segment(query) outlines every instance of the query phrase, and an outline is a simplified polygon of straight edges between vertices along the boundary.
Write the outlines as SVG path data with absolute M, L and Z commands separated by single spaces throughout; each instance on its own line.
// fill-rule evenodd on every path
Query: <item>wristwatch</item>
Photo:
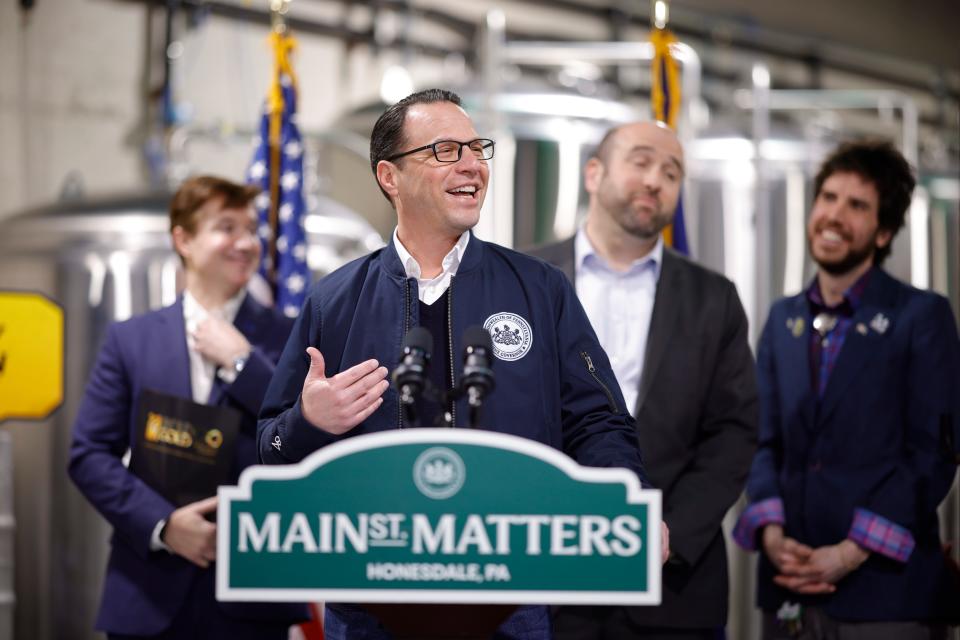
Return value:
M 244 354 L 235 358 L 233 362 L 233 367 L 235 374 L 239 375 L 241 373 L 250 357 L 250 353 L 248 352 Z

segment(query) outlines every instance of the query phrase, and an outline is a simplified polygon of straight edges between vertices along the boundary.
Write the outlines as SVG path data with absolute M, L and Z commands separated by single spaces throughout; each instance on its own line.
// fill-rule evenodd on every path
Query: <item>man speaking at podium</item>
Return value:
M 384 111 L 371 135 L 370 162 L 379 187 L 397 211 L 398 225 L 388 246 L 349 264 L 314 285 L 279 362 L 263 403 L 258 435 L 261 460 L 271 465 L 297 462 L 316 449 L 354 435 L 414 426 L 468 426 L 467 400 L 443 400 L 433 410 L 438 422 L 413 424 L 387 380 L 388 368 L 396 365 L 408 329 L 420 326 L 430 331 L 435 342 L 429 377 L 439 389 L 455 389 L 466 328 L 481 324 L 492 336 L 497 383 L 483 406 L 482 428 L 521 436 L 552 446 L 586 466 L 623 467 L 633 471 L 648 488 L 633 424 L 608 361 L 571 286 L 562 272 L 543 262 L 474 237 L 470 231 L 477 223 L 488 185 L 494 141 L 479 137 L 455 93 L 434 89 L 413 94 Z M 327 638 L 390 638 L 377 620 L 360 608 L 346 605 L 327 605 Z M 500 629 L 496 638 L 550 638 L 547 607 L 521 607 Z

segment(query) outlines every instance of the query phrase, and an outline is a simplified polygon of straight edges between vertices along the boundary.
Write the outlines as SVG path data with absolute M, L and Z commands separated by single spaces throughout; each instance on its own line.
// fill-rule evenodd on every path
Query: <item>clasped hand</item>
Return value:
M 837 582 L 860 566 L 870 554 L 850 540 L 844 540 L 836 544 L 813 548 L 783 534 L 783 526 L 772 524 L 765 527 L 763 531 L 763 545 L 765 553 L 779 572 L 773 581 L 780 586 L 801 594 L 827 594 L 835 591 Z

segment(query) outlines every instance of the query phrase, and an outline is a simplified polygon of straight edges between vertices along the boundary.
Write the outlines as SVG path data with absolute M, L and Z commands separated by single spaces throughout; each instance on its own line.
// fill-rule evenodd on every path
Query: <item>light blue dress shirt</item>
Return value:
M 575 237 L 575 262 L 577 294 L 610 361 L 629 411 L 634 414 L 643 369 L 646 346 L 663 255 L 663 241 L 661 237 L 648 255 L 633 262 L 626 271 L 616 271 L 597 253 L 582 226 Z

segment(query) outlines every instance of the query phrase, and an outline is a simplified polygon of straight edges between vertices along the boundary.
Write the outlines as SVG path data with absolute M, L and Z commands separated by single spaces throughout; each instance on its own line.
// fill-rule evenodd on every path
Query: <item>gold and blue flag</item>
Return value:
M 651 35 L 651 42 L 654 47 L 654 58 L 652 63 L 651 102 L 654 119 L 663 122 L 672 129 L 676 130 L 681 101 L 681 89 L 679 69 L 670 47 L 677 39 L 669 30 L 662 28 L 655 28 Z M 681 192 L 672 224 L 665 228 L 663 234 L 665 243 L 684 255 L 689 255 L 689 249 L 684 221 L 683 198 Z

